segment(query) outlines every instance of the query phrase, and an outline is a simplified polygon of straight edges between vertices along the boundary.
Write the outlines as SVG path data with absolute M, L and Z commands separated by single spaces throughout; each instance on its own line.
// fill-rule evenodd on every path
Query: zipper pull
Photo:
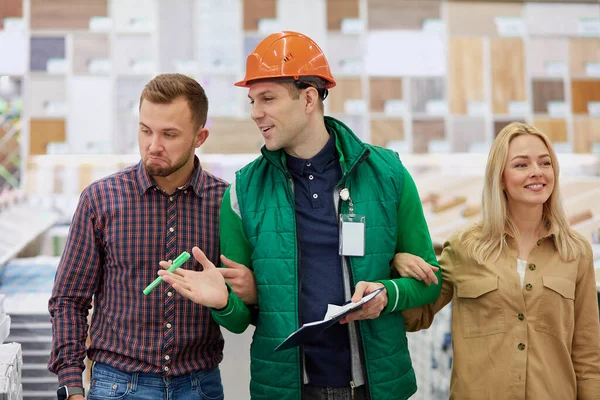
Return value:
M 351 393 L 351 399 L 354 400 L 355 400 L 355 385 L 354 381 L 350 381 Z

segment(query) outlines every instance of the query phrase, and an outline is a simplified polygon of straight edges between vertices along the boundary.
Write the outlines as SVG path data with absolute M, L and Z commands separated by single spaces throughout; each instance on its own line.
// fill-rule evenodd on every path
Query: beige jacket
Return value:
M 576 261 L 565 263 L 559 259 L 552 234 L 539 240 L 536 248 L 530 253 L 523 288 L 516 269 L 517 251 L 509 247 L 496 261 L 480 265 L 468 257 L 462 244 L 455 236 L 445 243 L 440 262 L 443 273 L 443 284 L 441 294 L 435 303 L 403 312 L 408 330 L 413 331 L 429 327 L 436 312 L 453 300 L 452 328 L 453 358 L 450 393 L 450 398 L 460 400 L 516 399 L 541 400 L 600 399 L 600 328 L 592 252 L 591 247 L 586 243 L 582 256 Z

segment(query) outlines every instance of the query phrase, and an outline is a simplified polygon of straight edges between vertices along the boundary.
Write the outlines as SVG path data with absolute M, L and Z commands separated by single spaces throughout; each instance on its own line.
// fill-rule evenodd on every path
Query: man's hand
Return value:
M 258 303 L 257 296 L 257 289 L 254 274 L 250 269 L 243 265 L 235 262 L 222 255 L 220 257 L 222 264 L 227 268 L 218 268 L 218 270 L 222 275 L 227 283 L 230 285 L 236 295 L 247 305 L 253 305 Z
M 68 397 L 68 400 L 85 400 L 85 398 L 84 396 L 80 394 L 75 394 L 77 395 L 72 395 Z
M 365 304 L 358 310 L 351 313 L 342 319 L 340 323 L 344 324 L 356 320 L 374 319 L 378 317 L 386 306 L 388 301 L 387 292 L 385 288 L 382 292 L 375 296 L 372 300 Z M 378 282 L 367 282 L 361 281 L 357 284 L 355 292 L 351 300 L 353 302 L 358 302 L 366 295 L 384 286 L 384 285 Z
M 227 307 L 229 294 L 223 277 L 215 266 L 198 247 L 193 247 L 192 252 L 195 258 L 203 267 L 204 271 L 195 271 L 179 268 L 172 273 L 165 270 L 171 265 L 164 260 L 159 263 L 161 267 L 165 269 L 159 271 L 158 275 L 162 276 L 164 281 L 171 285 L 181 295 L 198 304 L 218 309 Z
M 428 286 L 433 282 L 434 284 L 438 285 L 438 279 L 434 272 L 439 271 L 438 267 L 429 264 L 419 257 L 408 253 L 397 253 L 394 257 L 392 264 L 393 268 L 395 268 L 402 277 L 411 277 L 417 280 L 422 281 Z

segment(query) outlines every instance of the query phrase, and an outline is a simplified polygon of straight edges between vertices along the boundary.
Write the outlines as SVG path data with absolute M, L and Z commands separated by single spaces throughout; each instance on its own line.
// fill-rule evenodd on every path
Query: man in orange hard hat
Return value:
M 247 58 L 246 77 L 235 85 L 249 88 L 248 96 L 252 106 L 252 116 L 266 142 L 260 157 L 236 173 L 236 178 L 224 196 L 220 215 L 221 249 L 227 258 L 252 269 L 255 278 L 248 279 L 232 291 L 216 268 L 196 248 L 194 257 L 204 265 L 204 271 L 159 272 L 183 295 L 198 303 L 211 307 L 214 320 L 233 332 L 243 332 L 251 321 L 256 325 L 251 351 L 251 395 L 253 399 L 408 399 L 417 389 L 407 345 L 402 310 L 433 302 L 440 294 L 441 274 L 437 271 L 437 282 L 432 286 L 411 278 L 391 279 L 390 264 L 396 252 L 413 253 L 433 265 L 437 263 L 416 186 L 395 152 L 361 142 L 345 124 L 324 114 L 324 99 L 336 84 L 325 56 L 317 44 L 307 36 L 294 32 L 279 32 L 266 37 Z M 356 301 L 380 288 L 381 292 L 361 308 L 326 330 L 295 347 L 280 351 L 273 350 L 303 324 L 323 319 L 329 304 L 340 305 L 348 301 Z M 255 294 L 237 297 L 242 292 Z

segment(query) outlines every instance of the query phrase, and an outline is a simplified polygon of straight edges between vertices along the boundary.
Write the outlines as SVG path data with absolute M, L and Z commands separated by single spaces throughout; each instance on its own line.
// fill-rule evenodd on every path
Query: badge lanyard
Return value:
M 339 233 L 339 254 L 345 256 L 364 256 L 365 252 L 365 216 L 354 214 L 354 205 L 350 196 L 350 192 L 347 188 L 343 188 L 340 192 L 340 199 L 345 202 L 347 201 L 349 213 L 341 213 L 339 222 L 340 226 Z

